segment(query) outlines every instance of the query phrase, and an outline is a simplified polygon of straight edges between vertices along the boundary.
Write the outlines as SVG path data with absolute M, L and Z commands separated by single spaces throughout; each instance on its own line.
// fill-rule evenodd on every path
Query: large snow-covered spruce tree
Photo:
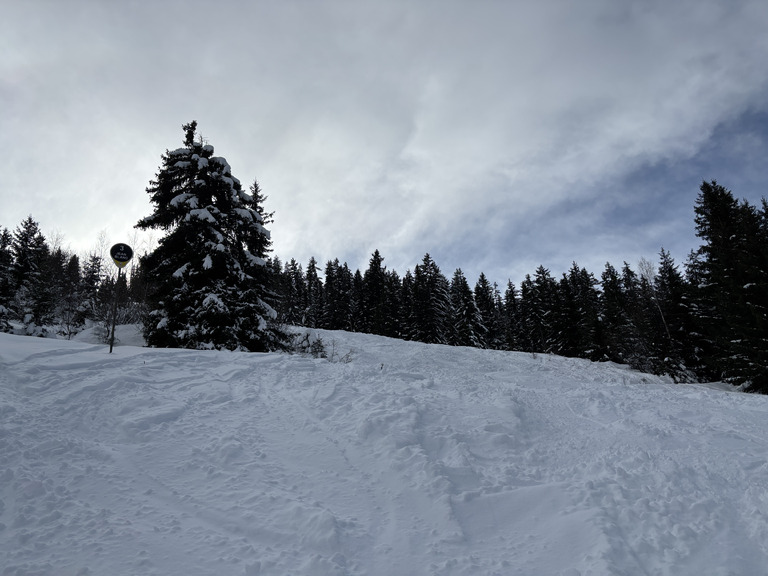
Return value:
M 266 255 L 269 245 L 269 231 L 265 228 L 258 197 L 244 191 L 225 159 L 214 155 L 214 147 L 196 138 L 196 121 L 183 126 L 185 134 L 184 147 L 164 153 L 160 171 L 147 189 L 155 211 L 135 226 L 141 229 L 160 229 L 166 232 L 155 250 L 143 257 L 141 262 L 149 285 L 149 309 L 144 321 L 144 336 L 149 346 L 262 351 L 277 349 L 283 345 L 283 335 L 275 323 L 276 313 L 268 301 Z

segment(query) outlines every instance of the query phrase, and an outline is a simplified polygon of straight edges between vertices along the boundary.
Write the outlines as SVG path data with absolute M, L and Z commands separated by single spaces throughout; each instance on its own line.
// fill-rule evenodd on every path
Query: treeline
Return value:
M 662 247 L 657 264 L 643 259 L 635 270 L 626 262 L 618 269 L 608 262 L 599 277 L 575 264 L 558 278 L 542 265 L 517 286 L 510 281 L 502 287 L 490 282 L 482 272 L 473 287 L 459 268 L 448 278 L 428 253 L 412 272 L 408 270 L 401 278 L 396 270 L 387 269 L 378 250 L 374 252 L 365 271 L 353 270 L 338 260 L 328 261 L 322 270 L 313 257 L 305 268 L 293 259 L 283 264 L 277 257 L 269 260 L 279 315 L 286 323 L 303 326 L 364 332 L 423 342 L 551 354 L 623 363 L 645 372 L 670 375 L 677 381 L 726 381 L 750 391 L 768 393 L 768 206 L 764 199 L 760 208 L 736 200 L 731 192 L 713 181 L 702 183 L 695 207 L 696 232 L 703 244 L 690 254 L 682 270 Z
M 52 246 L 40 231 L 38 223 L 30 215 L 12 233 L 7 229 L 0 230 L 0 331 L 21 333 L 32 336 L 58 335 L 68 338 L 89 326 L 94 326 L 106 336 L 116 292 L 120 301 L 118 309 L 118 323 L 138 323 L 142 317 L 144 294 L 136 267 L 131 277 L 132 283 L 123 275 L 117 285 L 117 279 L 105 262 L 105 257 L 96 251 L 83 258 L 60 246 Z
M 503 288 L 492 282 L 482 273 L 472 286 L 460 268 L 448 279 L 428 253 L 412 272 L 407 270 L 403 277 L 383 264 L 384 259 L 377 249 L 372 256 L 365 272 L 354 271 L 337 260 L 329 261 L 322 270 L 313 257 L 305 268 L 293 259 L 283 265 L 277 257 L 268 261 L 278 294 L 277 307 L 280 317 L 287 323 L 306 327 L 363 332 L 430 343 L 553 354 L 626 363 L 645 371 L 673 374 L 679 378 L 693 378 L 684 361 L 686 281 L 668 253 L 662 249 L 658 270 L 650 262 L 638 273 L 625 263 L 620 271 L 608 263 L 599 280 L 590 272 L 574 263 L 569 271 L 557 279 L 542 265 L 518 286 L 509 281 Z
M 321 267 L 313 257 L 305 266 L 292 259 L 284 263 L 277 257 L 267 259 L 269 300 L 284 324 L 362 332 L 431 343 L 553 354 L 628 364 L 645 372 L 670 375 L 678 381 L 728 381 L 748 391 L 768 393 L 768 348 L 766 338 L 768 299 L 768 210 L 765 200 L 759 208 L 734 198 L 730 191 L 714 182 L 703 182 L 695 206 L 696 230 L 703 244 L 690 254 L 682 269 L 663 248 L 656 263 L 642 260 L 635 270 L 626 262 L 618 269 L 608 262 L 599 277 L 575 264 L 558 278 L 542 265 L 519 284 L 496 285 L 481 274 L 472 285 L 459 268 L 448 278 L 429 254 L 402 276 L 386 266 L 378 250 L 373 253 L 366 271 L 353 270 L 336 258 Z M 122 321 L 141 321 L 146 291 L 140 268 L 134 268 L 118 287 L 99 256 L 93 253 L 84 261 L 58 248 L 51 250 L 31 216 L 12 233 L 4 229 L 0 235 L 0 329 L 42 335 L 49 329 L 68 337 L 90 322 L 106 322 L 115 289 L 121 297 Z

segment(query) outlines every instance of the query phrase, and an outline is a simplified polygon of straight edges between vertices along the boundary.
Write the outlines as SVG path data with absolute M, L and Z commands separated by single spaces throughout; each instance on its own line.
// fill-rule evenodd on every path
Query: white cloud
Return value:
M 0 28 L 3 50 L 1 104 L 8 112 L 0 125 L 3 225 L 13 228 L 29 213 L 86 248 L 105 227 L 120 241 L 149 210 L 144 189 L 158 168 L 161 152 L 181 144 L 181 124 L 197 118 L 201 130 L 245 185 L 257 177 L 277 217 L 272 236 L 282 258 L 344 259 L 363 268 L 376 247 L 401 274 L 428 252 L 445 257 L 447 272 L 461 265 L 471 278 L 482 264 L 490 278 L 510 268 L 506 258 L 538 262 L 586 259 L 633 246 L 601 231 L 604 202 L 621 202 L 625 177 L 646 166 L 687 161 L 705 148 L 718 126 L 764 104 L 768 78 L 768 7 L 758 1 L 604 2 L 416 2 L 404 3 L 344 2 L 218 3 L 214 13 L 174 2 L 122 5 L 68 2 L 66 8 L 33 1 L 12 7 Z M 559 220 L 556 228 L 539 219 L 566 205 L 576 207 L 588 225 Z M 644 246 L 670 244 L 646 229 L 626 232 Z M 510 237 L 521 243 L 510 250 Z

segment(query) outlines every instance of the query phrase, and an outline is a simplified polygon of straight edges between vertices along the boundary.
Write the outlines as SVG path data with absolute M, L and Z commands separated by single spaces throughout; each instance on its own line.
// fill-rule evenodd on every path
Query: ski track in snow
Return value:
M 160 350 L 122 345 L 111 355 L 103 345 L 0 334 L 0 575 L 49 575 L 313 575 L 377 576 L 402 575 L 742 575 L 767 573 L 768 558 L 768 398 L 691 385 L 678 385 L 619 366 L 558 357 L 409 343 L 368 335 L 318 331 L 327 345 L 352 359 L 337 362 L 294 355 Z

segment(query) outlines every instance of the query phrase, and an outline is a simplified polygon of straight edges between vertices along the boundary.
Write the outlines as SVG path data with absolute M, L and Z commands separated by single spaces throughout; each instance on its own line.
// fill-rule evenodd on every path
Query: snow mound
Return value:
M 0 575 L 229 575 L 462 576 L 524 574 L 575 576 L 615 574 L 763 574 L 768 561 L 768 398 L 691 385 L 678 385 L 619 366 L 548 356 L 429 345 L 358 334 L 318 331 L 333 354 L 326 360 L 299 355 L 143 349 L 136 328 L 122 327 L 113 354 L 86 333 L 71 341 L 0 335 Z

